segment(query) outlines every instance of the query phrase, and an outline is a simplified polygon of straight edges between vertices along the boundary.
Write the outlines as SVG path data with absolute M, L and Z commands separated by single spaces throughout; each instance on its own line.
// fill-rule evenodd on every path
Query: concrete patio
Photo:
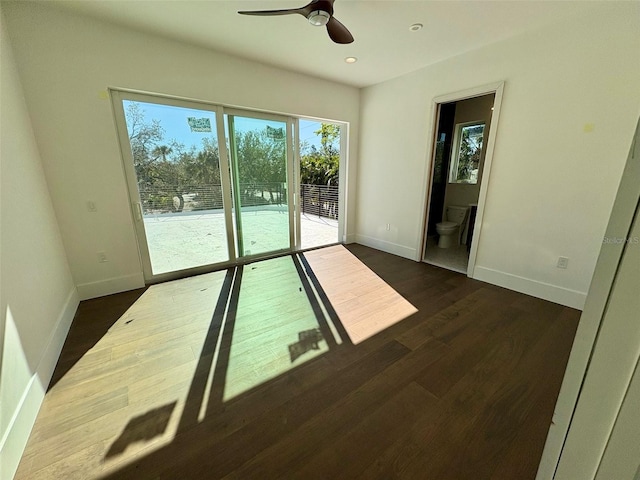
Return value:
M 143 217 L 153 272 L 157 274 L 225 261 L 229 258 L 228 253 L 224 217 L 221 210 L 208 210 L 193 212 L 148 214 Z M 288 217 L 284 208 L 273 206 L 267 207 L 249 207 L 244 209 L 242 217 L 243 236 L 245 240 L 245 251 L 255 254 L 289 248 Z M 303 214 L 301 218 L 301 238 L 302 248 L 312 248 L 338 242 L 338 220 Z

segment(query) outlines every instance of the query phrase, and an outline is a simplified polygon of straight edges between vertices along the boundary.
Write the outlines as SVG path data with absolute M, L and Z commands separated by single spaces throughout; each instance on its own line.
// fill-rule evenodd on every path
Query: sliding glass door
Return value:
M 229 156 L 233 181 L 234 200 L 233 204 L 238 256 L 250 256 L 291 249 L 293 237 L 293 206 L 290 192 L 293 192 L 291 168 L 292 160 L 291 124 L 286 117 L 260 115 L 229 111 L 225 116 L 228 130 L 229 144 Z
M 224 109 L 220 106 L 114 91 L 112 96 L 144 273 L 146 281 L 157 281 L 207 270 L 236 262 L 243 257 L 261 257 L 275 252 L 290 251 L 294 245 L 294 200 L 292 126 L 291 118 Z

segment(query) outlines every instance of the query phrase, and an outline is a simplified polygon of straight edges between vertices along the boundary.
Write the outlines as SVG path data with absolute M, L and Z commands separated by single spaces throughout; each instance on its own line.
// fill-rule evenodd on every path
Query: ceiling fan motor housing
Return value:
M 313 10 L 307 17 L 310 24 L 316 26 L 323 26 L 327 24 L 332 16 L 328 12 L 321 10 Z

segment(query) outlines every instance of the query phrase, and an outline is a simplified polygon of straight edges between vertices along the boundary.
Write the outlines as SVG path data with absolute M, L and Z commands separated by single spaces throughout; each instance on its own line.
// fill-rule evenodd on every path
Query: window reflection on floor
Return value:
M 320 332 L 320 326 L 292 258 L 288 256 L 245 266 L 242 278 L 233 329 L 231 346 L 224 390 L 223 401 L 226 401 L 291 369 L 328 351 L 327 343 Z

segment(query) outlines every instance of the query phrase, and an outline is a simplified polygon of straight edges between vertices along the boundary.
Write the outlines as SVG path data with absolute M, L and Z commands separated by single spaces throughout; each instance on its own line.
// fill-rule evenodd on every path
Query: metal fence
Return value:
M 302 209 L 302 213 L 335 219 L 338 219 L 338 187 L 334 186 L 320 185 L 302 184 L 300 194 Z
M 223 208 L 222 188 L 220 184 L 181 187 L 168 185 L 158 186 L 139 186 L 139 191 L 144 213 L 151 214 L 219 209 Z M 300 194 L 302 210 L 305 214 L 338 219 L 338 187 L 334 186 L 302 184 Z M 253 183 L 240 185 L 241 206 L 275 205 L 287 203 L 286 185 L 282 183 Z

